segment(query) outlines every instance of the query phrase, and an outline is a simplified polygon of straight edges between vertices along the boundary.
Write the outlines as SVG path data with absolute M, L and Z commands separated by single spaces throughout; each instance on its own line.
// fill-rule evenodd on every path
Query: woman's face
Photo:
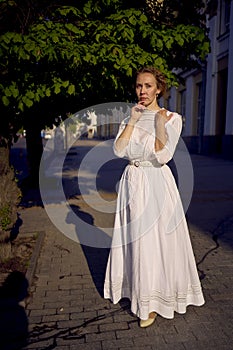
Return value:
M 138 100 L 138 102 L 146 107 L 153 106 L 153 105 L 157 106 L 157 99 L 156 95 L 160 93 L 160 89 L 158 89 L 156 80 L 153 74 L 149 73 L 141 73 L 137 76 L 136 83 L 136 92 Z

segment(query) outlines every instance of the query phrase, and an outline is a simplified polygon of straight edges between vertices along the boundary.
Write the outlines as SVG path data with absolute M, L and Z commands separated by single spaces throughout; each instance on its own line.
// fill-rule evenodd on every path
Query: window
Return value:
M 231 2 L 231 0 L 221 0 L 220 3 L 220 28 L 219 32 L 220 35 L 224 34 L 229 31 L 230 21 Z

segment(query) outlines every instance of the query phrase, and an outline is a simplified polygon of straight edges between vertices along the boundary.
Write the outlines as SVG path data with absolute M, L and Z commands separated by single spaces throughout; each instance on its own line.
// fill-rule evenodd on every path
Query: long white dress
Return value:
M 128 145 L 119 152 L 116 147 L 116 141 L 127 124 L 127 118 L 122 122 L 114 144 L 114 152 L 119 157 L 127 157 L 130 162 L 126 167 L 122 175 L 119 186 L 112 243 L 107 266 L 104 287 L 104 297 L 111 300 L 115 304 L 123 298 L 129 298 L 131 302 L 131 311 L 141 319 L 147 319 L 150 312 L 154 311 L 163 317 L 170 319 L 174 317 L 174 312 L 185 313 L 188 305 L 200 306 L 204 304 L 204 299 L 189 235 L 188 229 L 180 197 L 175 180 L 170 169 L 166 164 L 172 158 L 181 132 L 182 124 L 181 115 L 173 113 L 171 119 L 165 124 L 167 136 L 167 141 L 165 147 L 157 153 L 154 148 L 155 136 L 155 112 L 146 109 L 135 126 Z

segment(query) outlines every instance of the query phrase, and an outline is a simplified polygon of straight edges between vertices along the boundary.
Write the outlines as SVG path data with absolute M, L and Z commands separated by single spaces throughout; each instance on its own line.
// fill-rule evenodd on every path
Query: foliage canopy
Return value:
M 186 14 L 182 11 L 185 1 L 130 1 L 114 0 L 62 1 L 0 0 L 1 25 L 0 52 L 0 72 L 1 112 L 4 116 L 2 139 L 6 139 L 23 124 L 25 118 L 38 116 L 42 127 L 54 122 L 54 118 L 67 112 L 74 112 L 82 108 L 98 103 L 113 101 L 134 101 L 132 93 L 133 77 L 136 70 L 142 65 L 153 65 L 165 73 L 169 85 L 177 84 L 176 70 L 197 67 L 209 51 L 209 43 L 199 12 L 203 1 L 190 1 L 193 5 L 188 21 Z

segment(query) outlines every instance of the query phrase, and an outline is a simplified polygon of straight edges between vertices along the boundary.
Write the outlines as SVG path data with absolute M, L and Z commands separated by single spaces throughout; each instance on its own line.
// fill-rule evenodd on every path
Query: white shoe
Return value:
M 157 315 L 154 311 L 153 315 L 154 313 L 153 317 L 150 317 L 146 320 L 140 320 L 140 326 L 141 328 L 145 328 L 153 324 L 156 318 Z

